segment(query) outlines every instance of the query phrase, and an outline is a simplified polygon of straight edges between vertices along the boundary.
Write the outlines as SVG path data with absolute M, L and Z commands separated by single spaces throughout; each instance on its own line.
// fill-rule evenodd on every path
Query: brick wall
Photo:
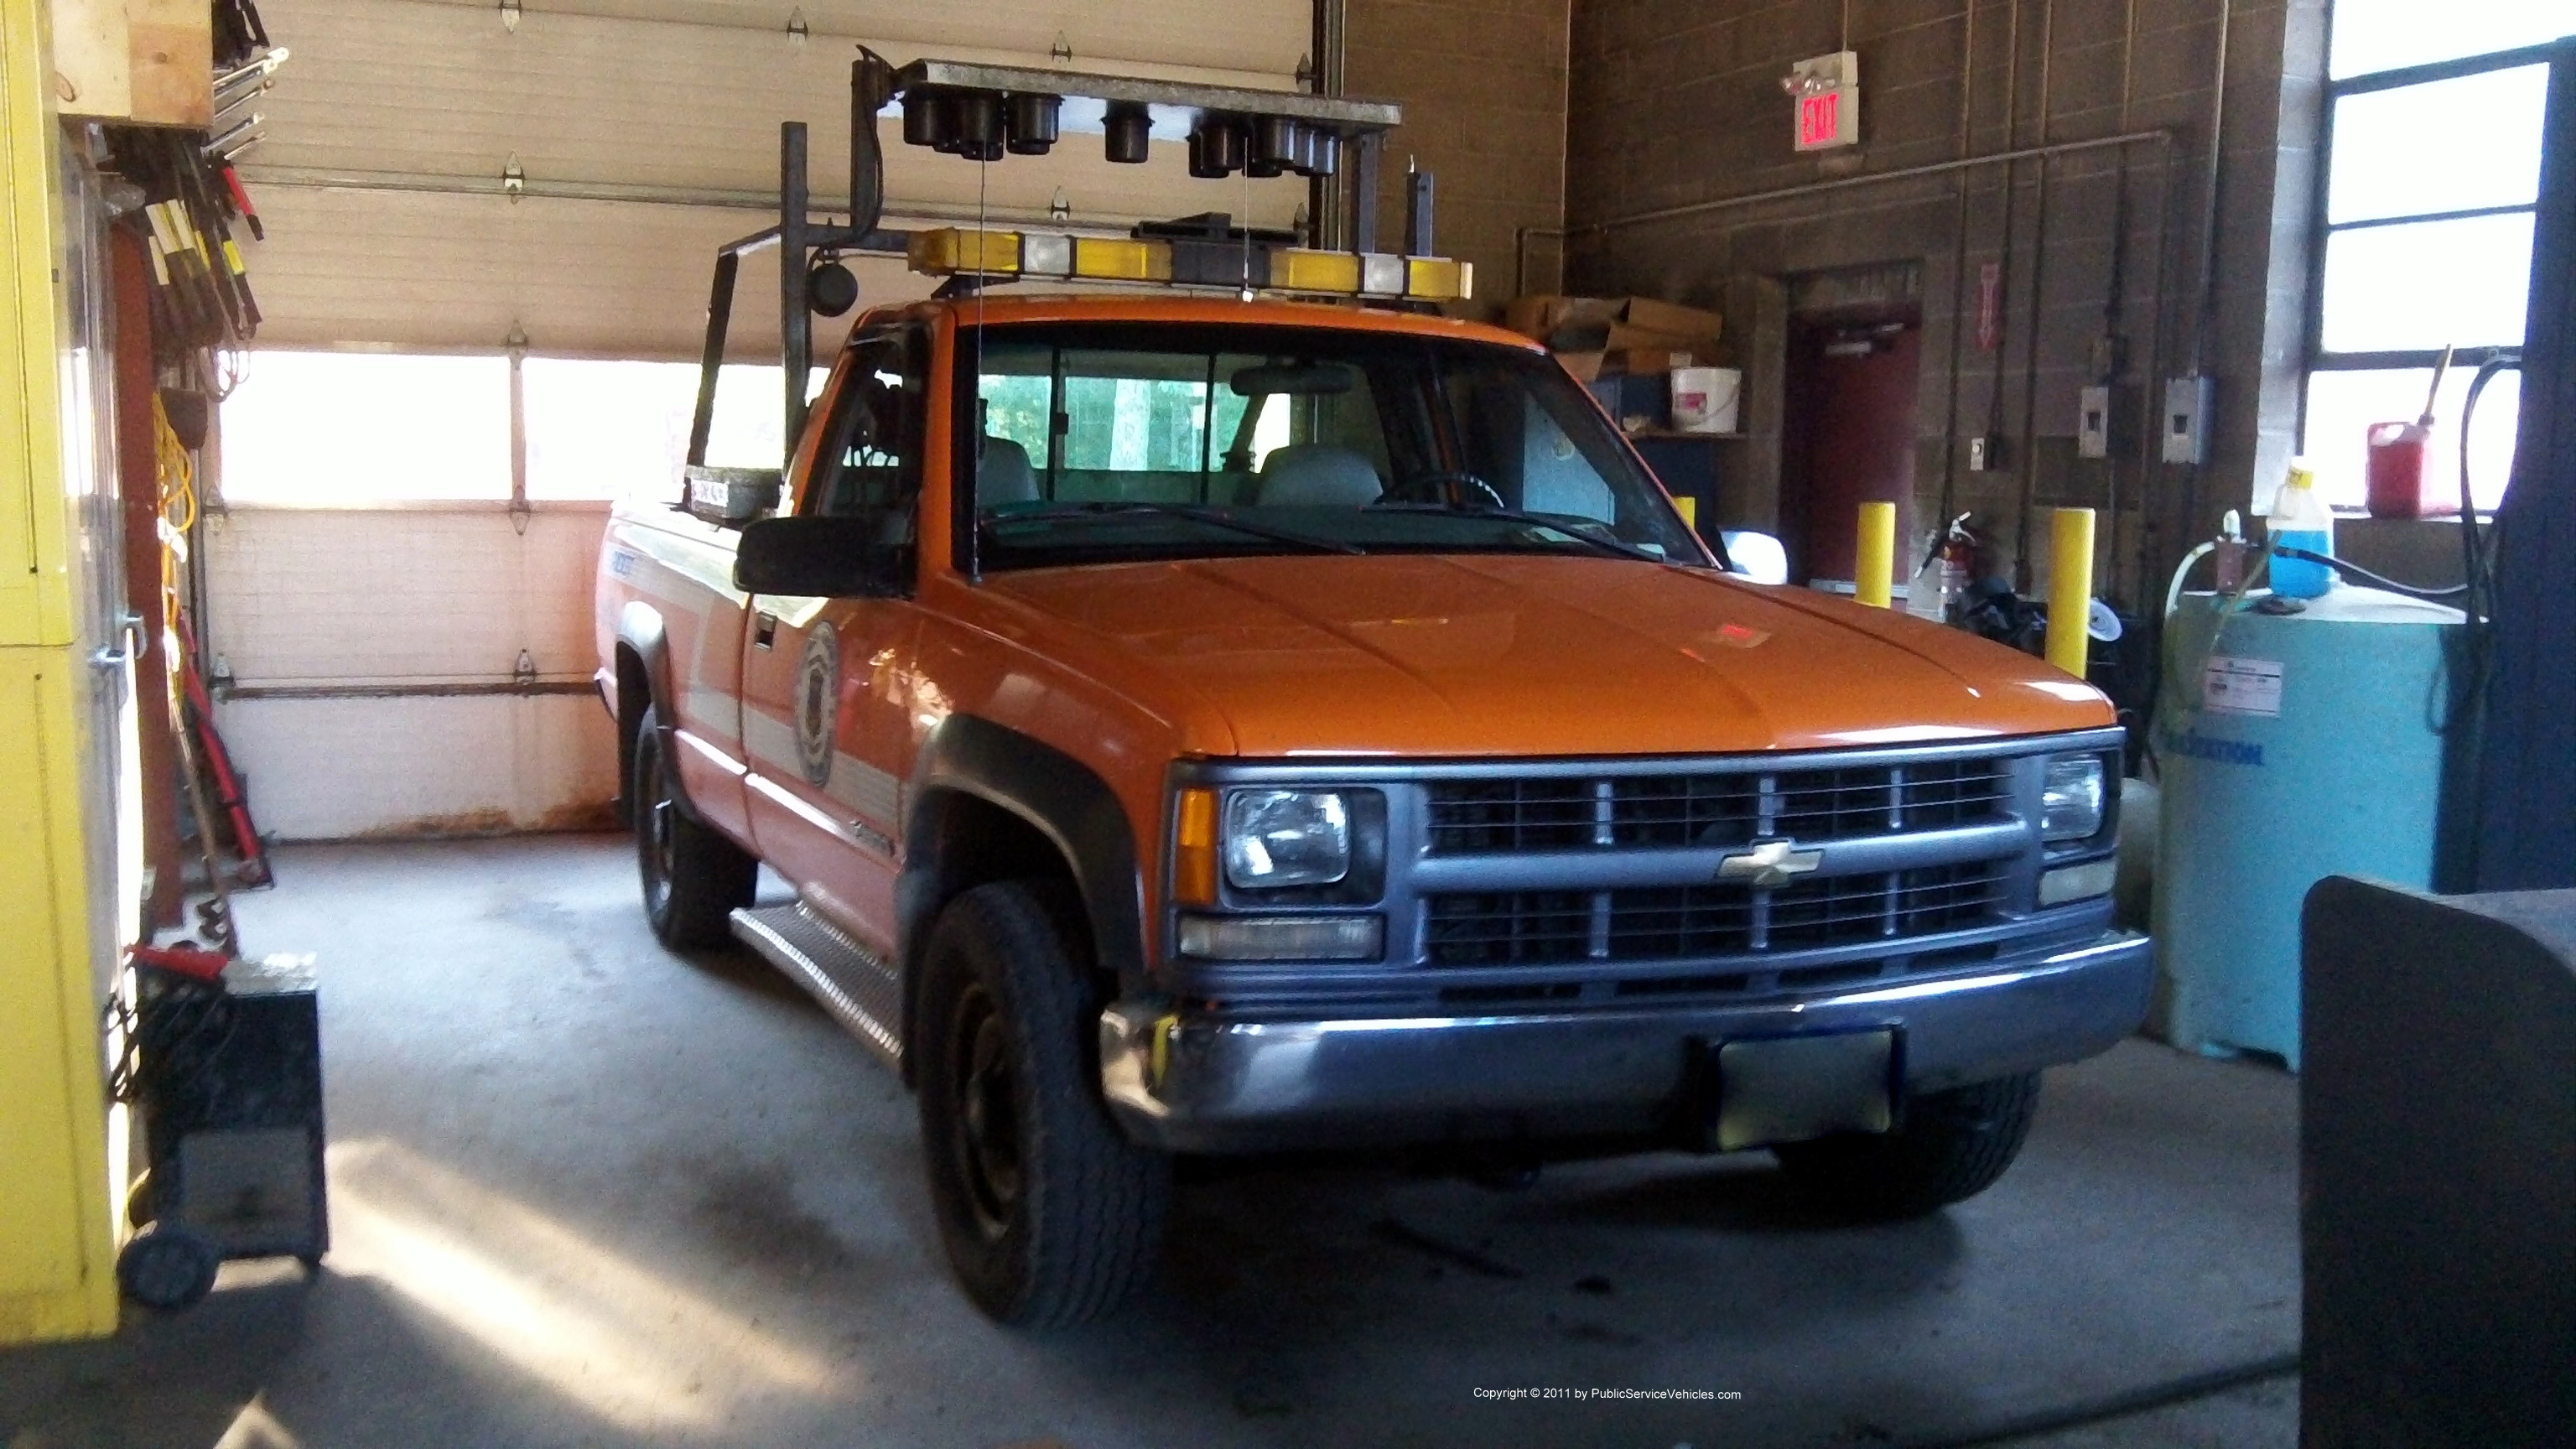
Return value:
M 1911 276 L 1923 319 L 1925 368 L 1917 403 L 1919 517 L 1973 508 L 2009 551 L 2020 536 L 2026 498 L 2042 581 L 2049 505 L 2119 506 L 2119 526 L 2103 528 L 2105 584 L 2132 605 L 2161 587 L 2162 571 L 2227 508 L 2270 493 L 2292 448 L 2324 0 L 1574 0 L 1570 44 L 1566 268 L 1575 291 L 1654 294 L 1727 312 L 1736 363 L 1746 367 L 1749 441 L 1735 445 L 1730 520 L 1762 527 L 1777 517 L 1782 354 L 1794 309 L 1853 291 L 1817 274 L 1851 269 L 1860 292 Z M 2222 3 L 2231 3 L 2215 301 L 2201 359 L 2220 387 L 2213 462 L 2198 475 L 2139 457 L 2148 382 L 2186 369 L 2194 353 L 2208 122 Z M 1844 47 L 1847 28 L 1863 76 L 1862 144 L 1816 157 L 1795 154 L 1781 81 L 1791 61 Z M 1618 224 L 1634 214 L 2034 146 L 2164 128 L 2175 141 L 1862 185 L 1638 224 Z M 2110 295 L 2115 235 L 2124 238 L 2117 330 L 2126 342 L 2113 461 L 2074 457 L 2076 398 Z M 2000 349 L 1984 352 L 1975 340 L 1977 278 L 1988 261 L 2004 264 L 2006 304 Z M 1991 424 L 2008 440 L 2008 471 L 1968 473 L 1963 440 Z
M 1381 188 L 1379 245 L 1390 250 L 1402 242 L 1407 157 L 1434 174 L 1437 191 L 1435 242 L 1441 252 L 1475 264 L 1477 297 L 1462 313 L 1490 317 L 1512 293 L 1515 234 L 1523 227 L 1556 228 L 1565 213 L 1569 0 L 1338 0 L 1345 7 L 1344 90 L 1353 96 L 1394 98 L 1405 104 L 1406 122 L 1391 138 Z M 1553 249 L 1543 255 L 1537 286 L 1553 285 Z

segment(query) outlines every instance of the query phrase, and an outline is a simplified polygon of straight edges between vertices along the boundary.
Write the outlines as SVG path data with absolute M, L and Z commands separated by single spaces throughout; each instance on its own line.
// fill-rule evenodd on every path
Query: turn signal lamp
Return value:
M 1316 250 L 1259 242 L 1177 242 L 1160 239 L 1123 239 L 964 228 L 943 228 L 914 233 L 907 248 L 910 269 L 923 275 L 1165 284 L 1397 301 L 1450 302 L 1472 297 L 1472 264 L 1445 258 Z
M 1216 902 L 1219 864 L 1217 793 L 1210 788 L 1192 788 L 1181 791 L 1177 803 L 1173 871 L 1173 892 L 1176 903 L 1206 905 Z

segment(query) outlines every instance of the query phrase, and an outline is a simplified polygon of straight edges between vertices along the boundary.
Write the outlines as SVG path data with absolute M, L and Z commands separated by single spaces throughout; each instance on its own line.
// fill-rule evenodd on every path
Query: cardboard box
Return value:
M 1608 327 L 1604 342 L 1606 350 L 1659 350 L 1675 352 L 1693 352 L 1705 357 L 1715 355 L 1718 343 L 1714 334 L 1677 333 L 1620 323 Z
M 1714 341 L 1722 335 L 1723 316 L 1715 312 L 1683 306 L 1645 297 L 1627 298 L 1619 320 L 1631 326 L 1651 331 Z
M 1508 329 L 1544 342 L 1563 329 L 1601 326 L 1618 319 L 1624 307 L 1623 299 L 1603 299 L 1544 294 L 1531 294 L 1511 300 L 1505 307 L 1504 324 Z
M 1505 304 L 1504 325 L 1547 345 L 1580 381 L 1620 374 L 1661 375 L 1675 367 L 1705 364 L 1718 356 L 1723 319 L 1716 313 L 1640 297 L 1609 299 L 1531 293 Z
M 1693 314 L 1707 319 L 1708 331 L 1680 331 L 1654 327 L 1582 310 L 1541 311 L 1534 308 L 1522 318 L 1534 325 L 1553 322 L 1542 332 L 1524 332 L 1558 351 L 1610 351 L 1657 348 L 1674 351 L 1692 351 L 1704 357 L 1715 355 L 1720 337 L 1712 314 Z M 1621 306 L 1634 305 L 1632 299 Z

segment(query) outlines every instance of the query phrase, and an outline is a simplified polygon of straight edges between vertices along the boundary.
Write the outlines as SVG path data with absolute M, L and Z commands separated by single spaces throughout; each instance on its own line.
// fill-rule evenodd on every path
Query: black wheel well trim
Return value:
M 631 820 L 634 802 L 626 798 L 632 778 L 637 726 L 648 706 L 655 711 L 662 748 L 670 751 L 676 736 L 675 712 L 677 696 L 672 680 L 667 631 L 658 609 L 640 600 L 629 600 L 621 607 L 616 629 L 618 694 L 617 699 L 620 798 Z M 645 684 L 645 697 L 639 701 L 630 698 L 626 687 L 625 658 L 631 654 Z M 683 789 L 677 793 L 677 804 L 693 818 L 698 815 Z
M 1060 860 L 1078 895 L 1097 967 L 1130 986 L 1144 980 L 1143 883 L 1133 829 L 1114 791 L 1101 776 L 1073 757 L 1017 730 L 975 716 L 953 715 L 934 727 L 920 748 L 906 793 L 904 866 L 896 888 L 898 950 L 903 981 L 903 1039 L 912 1040 L 920 974 L 918 960 L 938 911 L 959 890 L 941 864 L 938 837 L 945 811 L 937 806 L 942 795 L 971 799 L 1014 818 L 1038 835 Z M 916 1055 L 906 1050 L 907 1069 Z

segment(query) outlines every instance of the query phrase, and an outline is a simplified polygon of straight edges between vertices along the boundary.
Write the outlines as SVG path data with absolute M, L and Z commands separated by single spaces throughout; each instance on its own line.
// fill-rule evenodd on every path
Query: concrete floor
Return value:
M 1804 1221 L 1763 1159 L 1669 1156 L 1558 1169 L 1516 1194 L 1369 1166 L 1265 1168 L 1184 1187 L 1161 1283 L 1123 1318 L 1074 1332 L 1017 1336 L 980 1320 L 949 1284 L 921 1183 L 911 1102 L 884 1070 L 784 981 L 744 954 L 674 960 L 645 931 L 622 839 L 561 837 L 466 843 L 292 848 L 279 852 L 280 889 L 241 903 L 249 950 L 318 952 L 324 984 L 335 1246 L 318 1277 L 267 1263 L 230 1266 L 214 1298 L 181 1316 L 136 1315 L 114 1342 L 0 1353 L 0 1442 L 11 1448 L 706 1444 L 1106 1448 L 1180 1445 L 1823 1446 L 1952 1443 L 2044 1411 L 2294 1351 L 2298 1324 L 2294 1083 L 2270 1070 L 2188 1058 L 2143 1041 L 2050 1076 L 2032 1145 L 1996 1190 L 1926 1222 L 1863 1230 Z M 2175 1406 L 2011 1443 L 2072 1449 L 2174 1444 L 2283 1449 L 2295 1443 L 2296 1379 L 2274 1378 Z M 1480 1389 L 1711 1390 L 1715 1400 L 1492 1400 Z

